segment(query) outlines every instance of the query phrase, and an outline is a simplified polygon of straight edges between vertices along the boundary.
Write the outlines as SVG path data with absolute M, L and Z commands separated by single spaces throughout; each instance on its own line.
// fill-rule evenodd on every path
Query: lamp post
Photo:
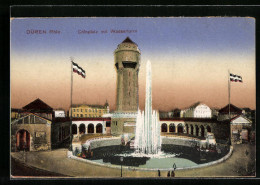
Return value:
M 120 159 L 121 163 L 121 178 L 122 176 L 122 167 L 123 157 L 121 155 Z

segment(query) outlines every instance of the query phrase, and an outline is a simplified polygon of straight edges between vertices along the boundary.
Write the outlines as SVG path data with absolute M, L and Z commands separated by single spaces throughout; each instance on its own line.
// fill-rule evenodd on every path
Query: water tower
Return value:
M 117 86 L 116 107 L 116 111 L 119 112 L 136 112 L 138 109 L 138 102 L 139 104 L 138 95 L 138 77 L 140 62 L 140 56 L 141 54 L 136 43 L 134 43 L 128 36 L 121 44 L 120 43 L 114 53 L 115 62 L 115 66 L 117 73 Z
M 128 36 L 123 42 L 119 44 L 117 48 L 114 52 L 115 64 L 115 68 L 117 73 L 116 100 L 116 109 L 111 118 L 112 119 L 111 130 L 111 134 L 131 134 L 135 133 L 136 119 L 139 103 L 139 98 L 138 93 L 139 95 L 138 82 L 138 76 L 140 64 L 140 56 L 141 54 L 136 43 L 134 43 Z

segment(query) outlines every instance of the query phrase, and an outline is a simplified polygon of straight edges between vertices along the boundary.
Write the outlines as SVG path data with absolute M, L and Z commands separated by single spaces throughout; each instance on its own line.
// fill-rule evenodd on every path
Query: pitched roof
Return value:
M 233 118 L 231 118 L 230 122 L 233 122 L 238 119 L 241 118 L 249 122 L 250 123 L 252 123 L 252 121 L 244 116 L 242 115 L 238 115 Z
M 28 110 L 53 110 L 53 108 L 48 105 L 44 102 L 38 98 L 37 99 L 23 107 L 23 109 Z
M 198 105 L 202 104 L 204 103 L 202 103 L 199 101 L 195 103 L 188 107 L 183 109 L 184 110 L 196 108 Z M 204 105 L 205 105 L 206 104 L 204 104 Z
M 12 122 L 13 123 L 18 122 L 18 120 L 24 119 L 24 118 L 29 116 L 32 115 L 33 115 L 41 119 L 43 119 L 47 121 L 52 122 L 52 120 L 48 119 L 33 113 L 28 112 L 28 113 L 17 119 Z
M 194 108 L 201 104 L 201 102 L 197 102 L 195 103 L 188 108 Z
M 138 45 L 136 43 L 132 41 L 128 36 L 122 43 L 132 43 L 136 45 Z
M 230 112 L 240 114 L 242 113 L 242 109 L 241 109 L 237 107 L 232 104 L 230 104 Z M 219 110 L 219 113 L 224 114 L 228 114 L 229 112 L 229 104 L 227 104 L 227 105 Z

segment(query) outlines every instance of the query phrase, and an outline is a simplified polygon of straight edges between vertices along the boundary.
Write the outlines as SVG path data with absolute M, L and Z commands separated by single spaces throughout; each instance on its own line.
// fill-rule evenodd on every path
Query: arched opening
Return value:
M 205 137 L 205 130 L 204 126 L 200 126 L 201 132 L 201 137 Z
M 161 126 L 161 132 L 167 132 L 167 124 L 165 123 L 164 122 Z
M 169 132 L 175 132 L 175 126 L 172 122 L 169 126 Z
M 91 122 L 88 126 L 88 133 L 94 133 L 94 126 Z
M 211 127 L 209 126 L 206 127 L 207 131 L 207 132 L 211 132 Z
M 190 125 L 190 131 L 191 135 L 194 135 L 193 131 L 194 129 L 193 125 Z
M 77 125 L 76 124 L 72 124 L 72 132 L 73 136 L 75 134 L 77 134 Z
M 96 133 L 102 133 L 102 124 L 100 123 L 96 125 Z
M 195 128 L 196 130 L 196 136 L 199 136 L 199 128 L 196 124 Z
M 177 129 L 178 131 L 178 133 L 183 133 L 183 125 L 181 124 L 179 124 Z
M 27 130 L 21 129 L 23 130 L 19 130 L 16 135 L 16 144 L 17 150 L 21 150 L 30 151 L 30 134 Z
M 189 127 L 186 123 L 186 133 L 189 134 Z
M 79 133 L 81 134 L 85 134 L 86 131 L 85 124 L 81 123 L 83 124 L 80 124 L 79 129 Z

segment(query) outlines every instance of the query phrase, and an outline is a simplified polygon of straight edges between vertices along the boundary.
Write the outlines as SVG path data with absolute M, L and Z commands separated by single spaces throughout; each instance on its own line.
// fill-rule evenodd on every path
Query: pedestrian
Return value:
M 246 156 L 250 153 L 246 150 L 245 153 Z
M 168 171 L 167 176 L 168 177 L 170 177 L 170 171 Z
M 174 162 L 173 167 L 174 171 L 176 168 L 176 164 Z
M 158 177 L 160 177 L 161 176 L 160 171 L 158 168 Z
M 171 177 L 175 177 L 175 172 L 173 170 L 171 173 Z

